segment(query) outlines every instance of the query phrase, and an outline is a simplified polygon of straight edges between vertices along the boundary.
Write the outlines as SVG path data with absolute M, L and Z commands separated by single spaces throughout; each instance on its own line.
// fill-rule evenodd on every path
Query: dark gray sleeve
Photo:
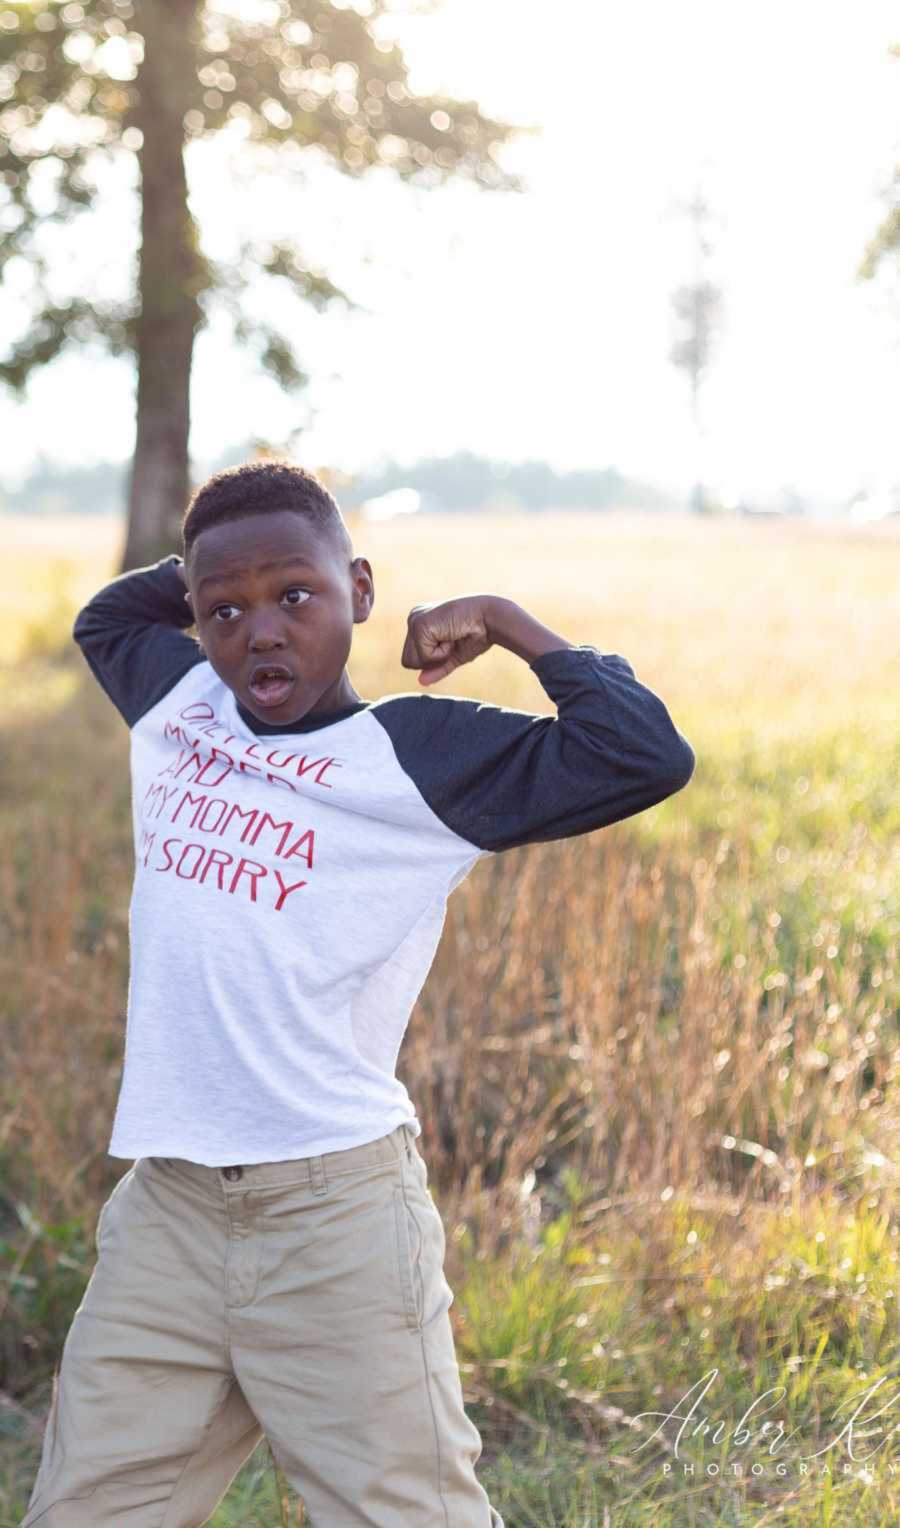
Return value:
M 72 634 L 96 679 L 131 728 L 196 664 L 206 660 L 198 641 L 185 633 L 195 620 L 184 598 L 185 589 L 175 569 L 183 560 L 175 553 L 155 564 L 120 575 L 94 595 L 77 615 Z
M 557 708 L 557 716 L 539 716 L 470 699 L 423 694 L 397 695 L 373 706 L 372 713 L 389 734 L 398 760 L 434 812 L 453 831 L 475 845 L 490 852 L 587 833 L 643 811 L 683 788 L 696 765 L 693 750 L 674 724 L 662 699 L 638 681 L 628 661 L 616 654 L 604 655 L 590 645 L 547 652 L 529 665 Z

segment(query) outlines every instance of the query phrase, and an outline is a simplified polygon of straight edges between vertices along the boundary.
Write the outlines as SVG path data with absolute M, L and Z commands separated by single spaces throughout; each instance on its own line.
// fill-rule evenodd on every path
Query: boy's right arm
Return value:
M 124 573 L 98 591 L 77 616 L 71 633 L 98 682 L 131 728 L 196 664 L 207 660 L 199 642 L 185 633 L 195 619 L 184 597 L 186 588 L 178 572 L 183 560 L 174 553 L 149 566 Z

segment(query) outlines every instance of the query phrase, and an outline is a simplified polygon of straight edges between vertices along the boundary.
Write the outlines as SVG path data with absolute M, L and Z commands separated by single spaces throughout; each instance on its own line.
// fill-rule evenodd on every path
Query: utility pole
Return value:
M 691 391 L 691 408 L 695 441 L 696 478 L 692 496 L 692 508 L 697 514 L 706 512 L 708 505 L 705 483 L 706 473 L 706 433 L 702 407 L 703 391 L 711 354 L 713 338 L 721 313 L 721 292 L 709 275 L 709 260 L 714 247 L 707 231 L 712 212 L 698 186 L 691 201 L 677 208 L 689 217 L 692 227 L 694 273 L 692 282 L 678 287 L 673 294 L 672 301 L 679 332 L 670 353 L 670 360 L 687 372 Z

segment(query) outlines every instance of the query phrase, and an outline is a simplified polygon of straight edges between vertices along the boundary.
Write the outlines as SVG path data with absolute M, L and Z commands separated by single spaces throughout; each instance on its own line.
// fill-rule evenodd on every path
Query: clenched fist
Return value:
M 408 629 L 400 660 L 404 667 L 423 670 L 419 677 L 422 684 L 427 685 L 438 681 L 485 652 L 495 639 L 489 622 L 494 600 L 492 596 L 475 594 L 456 598 L 432 605 L 422 604 L 413 607 L 408 617 Z

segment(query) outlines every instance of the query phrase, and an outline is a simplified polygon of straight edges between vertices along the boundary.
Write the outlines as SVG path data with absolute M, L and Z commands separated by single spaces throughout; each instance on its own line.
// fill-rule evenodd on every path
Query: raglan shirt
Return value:
M 694 754 L 658 696 L 639 682 L 625 658 L 584 645 L 547 652 L 528 665 L 557 709 L 557 716 L 536 715 L 455 695 L 401 692 L 286 724 L 265 723 L 246 710 L 187 631 L 193 623 L 174 555 L 114 579 L 80 610 L 72 632 L 91 670 L 129 727 L 135 869 L 129 912 L 130 963 L 124 1065 L 109 1152 L 114 1157 L 168 1156 L 213 1166 L 279 1161 L 349 1148 L 383 1136 L 405 1121 L 422 1134 L 412 1100 L 395 1071 L 401 1041 L 438 946 L 449 895 L 480 858 L 516 847 L 583 834 L 641 812 L 684 787 L 694 770 Z

